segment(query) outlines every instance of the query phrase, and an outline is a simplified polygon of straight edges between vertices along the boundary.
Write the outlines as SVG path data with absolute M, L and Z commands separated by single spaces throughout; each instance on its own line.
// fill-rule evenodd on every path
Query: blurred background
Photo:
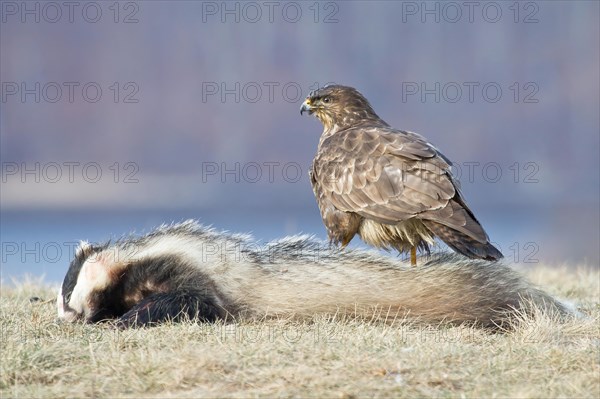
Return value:
M 369 99 L 377 113 L 392 126 L 421 133 L 453 160 L 467 200 L 492 239 L 511 263 L 586 264 L 599 267 L 599 109 L 599 3 L 585 1 L 545 2 L 389 2 L 385 1 L 263 2 L 141 1 L 121 2 L 2 2 L 0 35 L 2 95 L 0 113 L 2 178 L 1 198 L 2 283 L 27 274 L 42 275 L 51 282 L 61 281 L 78 240 L 102 241 L 132 232 L 142 233 L 162 223 L 194 218 L 220 229 L 251 233 L 260 241 L 302 232 L 326 238 L 307 173 L 323 128 L 315 118 L 299 115 L 299 106 L 309 91 L 331 82 L 355 86 Z M 363 246 L 357 237 L 351 245 Z

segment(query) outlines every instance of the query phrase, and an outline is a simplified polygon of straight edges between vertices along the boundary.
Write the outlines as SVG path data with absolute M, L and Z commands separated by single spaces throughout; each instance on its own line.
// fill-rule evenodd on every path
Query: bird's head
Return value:
M 380 121 L 380 119 L 374 111 L 366 98 L 357 90 L 351 87 L 339 85 L 329 85 L 311 92 L 301 106 L 300 113 L 308 112 L 310 115 L 314 114 L 323 124 L 326 132 L 333 128 L 342 129 L 354 125 L 363 120 L 375 120 Z

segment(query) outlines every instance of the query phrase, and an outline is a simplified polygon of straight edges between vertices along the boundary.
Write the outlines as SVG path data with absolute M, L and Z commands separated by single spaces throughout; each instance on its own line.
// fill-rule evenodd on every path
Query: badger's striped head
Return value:
M 112 309 L 106 307 L 106 297 L 110 292 L 110 288 L 114 286 L 115 276 L 116 254 L 109 253 L 106 246 L 95 246 L 85 242 L 81 242 L 70 265 L 57 297 L 58 318 L 70 322 L 80 321 L 93 322 L 110 317 Z

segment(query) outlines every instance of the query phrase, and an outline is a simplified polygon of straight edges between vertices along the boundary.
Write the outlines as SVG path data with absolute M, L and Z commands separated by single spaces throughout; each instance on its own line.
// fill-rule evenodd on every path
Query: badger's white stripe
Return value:
M 77 249 L 76 250 L 76 256 L 79 257 L 83 255 L 85 251 L 91 248 L 91 244 L 89 242 L 82 240 L 81 240 Z
M 105 252 L 94 254 L 87 259 L 82 266 L 75 286 L 68 304 L 76 313 L 86 316 L 90 314 L 88 299 L 90 295 L 93 291 L 105 289 L 110 283 L 110 267 L 116 264 L 110 262 Z
M 57 296 L 57 305 L 58 317 L 62 319 L 65 317 L 64 306 L 63 299 L 62 286 L 62 282 Z

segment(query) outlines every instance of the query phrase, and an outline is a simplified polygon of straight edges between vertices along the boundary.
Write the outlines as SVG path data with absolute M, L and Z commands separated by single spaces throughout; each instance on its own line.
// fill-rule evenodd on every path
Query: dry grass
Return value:
M 600 397 L 600 277 L 598 269 L 560 269 L 539 267 L 529 273 L 532 279 L 553 293 L 577 302 L 590 318 L 561 324 L 543 315 L 535 319 L 522 318 L 514 332 L 506 334 L 492 334 L 465 326 L 448 328 L 420 327 L 400 322 L 393 325 L 335 318 L 317 317 L 307 324 L 283 320 L 258 323 L 218 324 L 211 325 L 191 323 L 136 330 L 117 331 L 106 326 L 56 324 L 54 303 L 30 303 L 29 297 L 51 298 L 55 293 L 40 283 L 22 283 L 16 288 L 3 288 L 0 303 L 1 334 L 0 393 L 2 397 L 327 397 Z

